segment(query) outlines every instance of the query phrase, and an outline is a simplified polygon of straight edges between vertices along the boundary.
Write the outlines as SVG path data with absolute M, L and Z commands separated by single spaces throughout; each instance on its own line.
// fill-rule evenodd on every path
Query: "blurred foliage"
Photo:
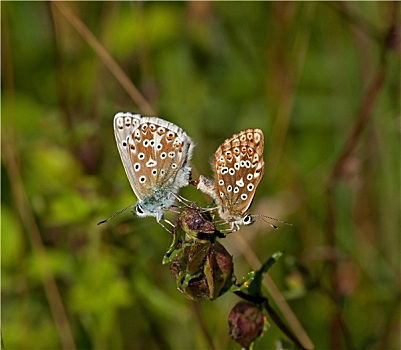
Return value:
M 193 156 L 194 174 L 211 175 L 209 158 L 224 139 L 244 128 L 259 127 L 265 132 L 265 175 L 259 186 L 251 212 L 291 221 L 292 227 L 282 225 L 274 233 L 262 219 L 223 240 L 234 257 L 239 276 L 250 269 L 249 257 L 236 239 L 239 234 L 262 262 L 278 249 L 286 254 L 271 270 L 272 277 L 317 349 L 398 349 L 400 322 L 400 51 L 400 3 L 382 2 L 114 2 L 1 2 L 2 107 L 2 335 L 6 349 L 78 348 L 83 349 L 170 349 L 237 348 L 228 335 L 227 314 L 238 299 L 228 294 L 212 302 L 189 303 L 178 291 L 167 267 L 160 264 L 171 238 L 152 218 L 138 219 L 127 212 L 100 227 L 95 223 L 136 201 L 124 172 L 113 137 L 112 118 L 117 111 L 144 112 L 124 89 L 75 23 L 69 21 L 61 9 L 67 8 L 86 25 L 159 115 L 183 128 L 198 143 Z M 257 349 L 275 348 L 283 334 L 273 325 L 256 345 Z M 191 187 L 180 193 L 204 206 L 210 201 Z M 358 117 L 361 121 L 361 131 L 350 137 Z M 350 139 L 354 141 L 343 161 L 341 157 Z

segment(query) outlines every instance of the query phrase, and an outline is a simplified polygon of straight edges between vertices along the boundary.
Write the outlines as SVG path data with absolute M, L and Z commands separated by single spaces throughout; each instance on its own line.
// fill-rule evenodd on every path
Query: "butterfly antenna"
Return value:
M 264 221 L 269 224 L 272 228 L 277 229 L 279 228 L 275 225 L 266 220 L 266 219 L 273 220 L 280 223 L 285 224 L 289 226 L 292 226 L 292 224 L 282 220 L 272 217 L 264 215 L 252 215 L 252 217 L 259 218 L 259 217 Z
M 115 213 L 110 217 L 107 219 L 101 221 L 96 224 L 99 225 L 105 223 L 109 221 L 115 217 L 119 215 L 128 209 L 134 207 L 132 206 L 133 205 L 129 206 Z
M 275 225 L 269 222 L 265 219 L 262 217 L 260 218 L 274 229 L 278 229 L 279 228 Z

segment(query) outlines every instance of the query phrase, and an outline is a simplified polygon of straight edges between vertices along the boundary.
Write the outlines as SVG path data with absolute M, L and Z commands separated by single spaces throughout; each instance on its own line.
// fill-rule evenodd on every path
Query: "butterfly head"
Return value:
M 151 196 L 144 197 L 141 201 L 139 201 L 135 204 L 133 214 L 141 218 L 151 216 L 155 217 L 158 222 L 163 218 L 164 211 L 168 210 L 172 206 L 174 202 L 175 198 L 173 194 L 170 190 L 164 189 L 158 189 L 154 190 Z
M 134 207 L 134 209 L 133 213 L 138 217 L 144 217 L 149 216 L 149 212 L 148 212 L 143 208 L 141 203 L 137 203 Z
M 232 232 L 234 232 L 239 230 L 241 225 L 242 226 L 247 226 L 251 225 L 255 222 L 254 215 L 253 215 L 249 213 L 244 213 L 246 214 L 239 212 L 235 213 L 231 212 L 230 213 L 226 212 L 223 211 L 221 207 L 217 207 L 218 210 L 220 218 L 226 223 L 230 225 L 230 229 L 227 231 Z
M 158 223 L 159 221 L 163 219 L 163 209 L 161 208 L 156 208 L 151 211 L 147 209 L 143 206 L 143 203 L 137 203 L 136 205 L 135 203 L 133 214 L 138 217 L 141 218 L 151 216 L 155 217 Z
M 252 218 L 254 217 L 250 214 L 248 213 L 242 218 L 241 223 L 241 224 L 247 226 L 252 224 L 256 221 Z

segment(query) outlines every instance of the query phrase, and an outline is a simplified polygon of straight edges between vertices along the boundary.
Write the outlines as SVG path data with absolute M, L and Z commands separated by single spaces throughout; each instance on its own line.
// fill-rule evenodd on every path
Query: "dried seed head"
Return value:
M 248 348 L 254 340 L 262 334 L 265 322 L 265 318 L 261 309 L 254 305 L 247 302 L 242 301 L 237 303 L 231 311 L 228 318 L 229 328 L 229 333 L 230 337 L 244 348 Z
M 194 239 L 203 240 L 210 240 L 213 236 L 216 231 L 215 226 L 209 217 L 208 218 L 206 213 L 202 212 L 197 208 L 191 207 L 184 207 L 180 213 L 177 219 L 178 224 L 188 236 Z
M 232 257 L 224 247 L 218 242 L 205 242 L 193 241 L 185 247 L 181 253 L 173 260 L 170 266 L 170 270 L 177 282 L 178 289 L 188 298 L 192 300 L 198 300 L 202 299 L 213 300 L 220 296 L 230 288 L 233 282 L 233 266 Z

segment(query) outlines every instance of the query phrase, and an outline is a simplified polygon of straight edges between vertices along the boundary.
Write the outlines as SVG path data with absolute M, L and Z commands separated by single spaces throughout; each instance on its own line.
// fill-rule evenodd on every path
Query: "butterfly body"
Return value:
M 209 195 L 215 200 L 219 214 L 222 220 L 230 224 L 232 230 L 238 230 L 240 225 L 248 225 L 254 222 L 248 211 L 255 194 L 256 188 L 262 177 L 264 169 L 263 153 L 264 141 L 263 132 L 259 129 L 248 129 L 242 131 L 228 139 L 217 149 L 211 163 L 214 174 L 214 181 L 204 176 L 199 177 L 198 189 Z
M 134 206 L 135 214 L 140 217 L 153 216 L 159 222 L 163 217 L 163 213 L 173 205 L 180 188 L 188 185 L 191 174 L 191 169 L 189 164 L 194 146 L 192 139 L 179 127 L 162 119 L 154 117 L 144 117 L 138 114 L 124 113 L 119 112 L 114 116 L 114 130 L 117 146 L 126 174 L 138 201 Z
M 163 218 L 164 211 L 171 207 L 174 203 L 176 198 L 172 194 L 171 196 L 171 192 L 168 188 L 167 190 L 158 190 L 154 191 L 152 195 L 142 198 L 142 200 L 137 202 L 134 206 L 134 210 L 135 214 L 139 217 L 154 216 L 158 222 Z

